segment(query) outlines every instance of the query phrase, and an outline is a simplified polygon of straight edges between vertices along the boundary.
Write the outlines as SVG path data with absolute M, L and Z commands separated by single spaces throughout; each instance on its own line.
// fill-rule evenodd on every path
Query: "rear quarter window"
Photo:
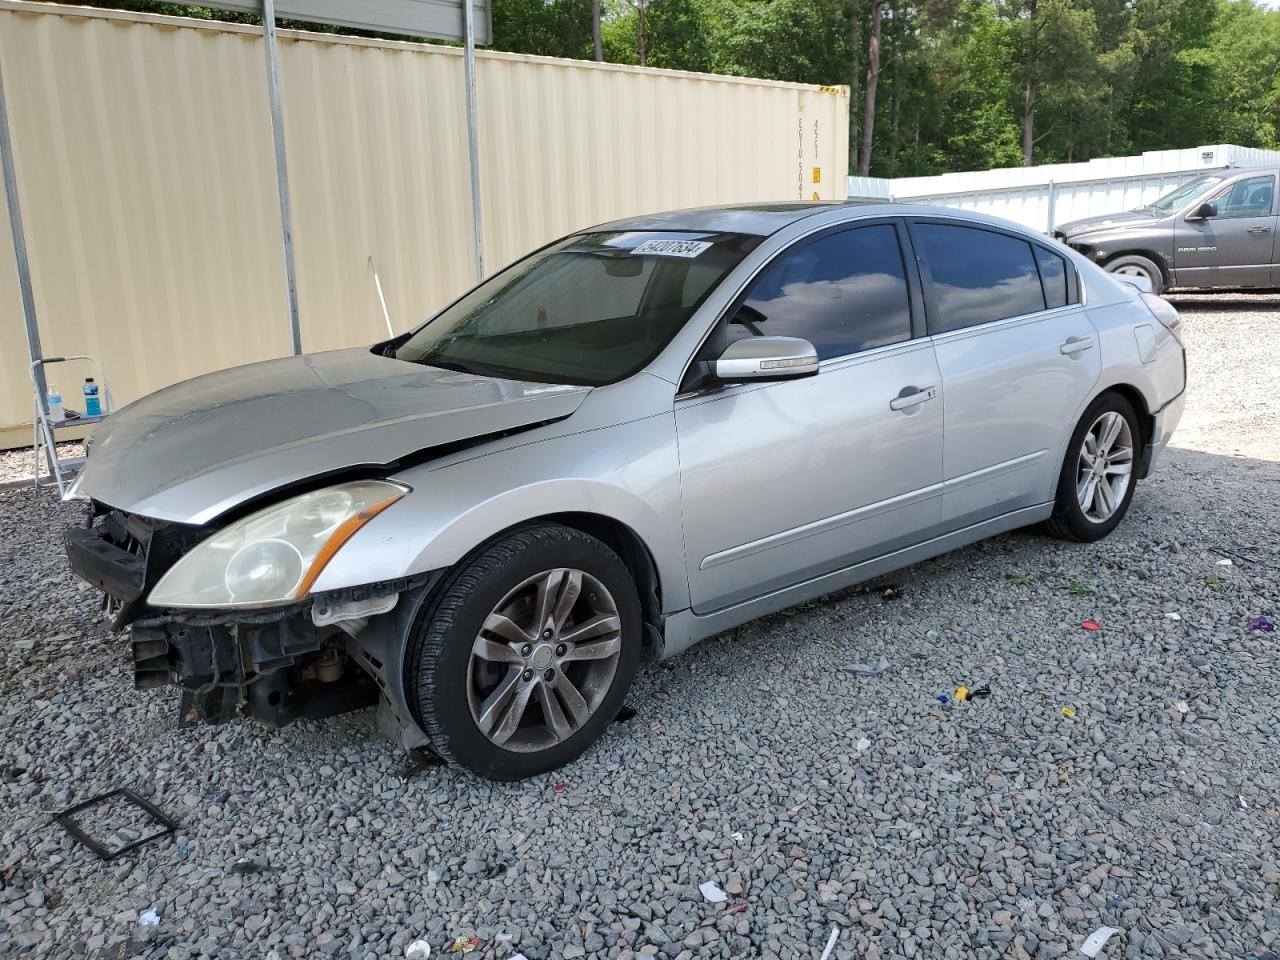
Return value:
M 1064 306 L 1073 301 L 1068 288 L 1069 276 L 1065 261 L 1062 257 L 1039 246 L 1034 247 L 1047 309 Z

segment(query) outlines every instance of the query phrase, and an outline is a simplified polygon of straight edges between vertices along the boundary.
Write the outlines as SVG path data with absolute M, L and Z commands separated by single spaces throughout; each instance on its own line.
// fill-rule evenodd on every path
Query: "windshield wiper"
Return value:
M 457 361 L 440 359 L 432 357 L 417 361 L 422 364 L 456 372 L 460 372 L 472 375 L 488 377 L 492 375 L 482 370 Z

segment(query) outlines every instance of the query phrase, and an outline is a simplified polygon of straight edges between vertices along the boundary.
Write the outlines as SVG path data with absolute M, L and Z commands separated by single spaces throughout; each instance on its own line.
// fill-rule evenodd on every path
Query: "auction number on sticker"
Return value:
M 694 258 L 713 245 L 710 241 L 677 240 L 671 239 L 653 239 L 645 242 L 633 249 L 632 254 L 637 255 L 653 255 L 689 258 Z

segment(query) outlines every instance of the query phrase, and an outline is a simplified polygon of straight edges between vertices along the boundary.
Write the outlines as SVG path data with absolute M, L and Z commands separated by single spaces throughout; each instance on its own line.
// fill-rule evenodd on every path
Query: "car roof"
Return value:
M 685 209 L 623 219 L 595 226 L 583 232 L 628 230 L 645 231 L 708 231 L 769 236 L 800 220 L 814 218 L 823 223 L 835 224 L 864 218 L 894 216 L 927 216 L 963 220 L 976 224 L 985 224 L 1033 236 L 1043 236 L 1039 232 L 1004 219 L 975 211 L 918 203 L 869 200 L 853 200 L 845 202 L 791 202 L 746 204 Z
M 1266 166 L 1232 167 L 1216 171 L 1206 171 L 1206 173 L 1219 173 L 1225 177 L 1232 177 L 1256 175 L 1275 175 L 1280 169 L 1276 166 Z
M 622 219 L 597 226 L 592 230 L 642 230 L 709 231 L 767 236 L 803 218 L 845 205 L 841 203 L 796 202 L 767 202 L 682 209 Z

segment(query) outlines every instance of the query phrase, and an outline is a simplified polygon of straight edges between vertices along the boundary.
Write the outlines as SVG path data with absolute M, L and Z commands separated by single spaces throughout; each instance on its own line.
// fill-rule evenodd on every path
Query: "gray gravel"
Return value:
M 1070 956 L 1100 924 L 1119 928 L 1102 957 L 1245 957 L 1280 940 L 1280 634 L 1247 631 L 1250 617 L 1280 614 L 1280 432 L 1277 428 L 1280 298 L 1184 298 L 1193 382 L 1185 428 L 1156 476 L 1142 486 L 1129 519 L 1106 543 L 1073 547 L 1022 531 L 952 554 L 893 577 L 750 625 L 642 672 L 630 701 L 639 712 L 580 761 L 548 777 L 502 786 L 436 767 L 400 781 L 401 759 L 362 713 L 273 732 L 245 723 L 177 732 L 171 692 L 133 692 L 126 640 L 107 636 L 91 592 L 66 574 L 57 537 L 78 511 L 22 490 L 0 494 L 0 716 L 0 956 L 401 957 L 407 942 L 424 937 L 438 956 L 455 937 L 478 937 L 475 957 L 818 957 L 835 925 L 835 958 Z M 104 865 L 48 821 L 50 812 L 118 785 L 132 786 L 181 820 L 179 834 Z M 942 706 L 934 696 L 986 684 L 991 698 Z M 871 677 L 840 669 L 885 657 L 890 668 Z M 711 879 L 731 897 L 713 906 L 696 889 Z M 139 925 L 139 913 L 155 908 L 159 926 Z M 875 587 L 900 586 L 896 600 Z

